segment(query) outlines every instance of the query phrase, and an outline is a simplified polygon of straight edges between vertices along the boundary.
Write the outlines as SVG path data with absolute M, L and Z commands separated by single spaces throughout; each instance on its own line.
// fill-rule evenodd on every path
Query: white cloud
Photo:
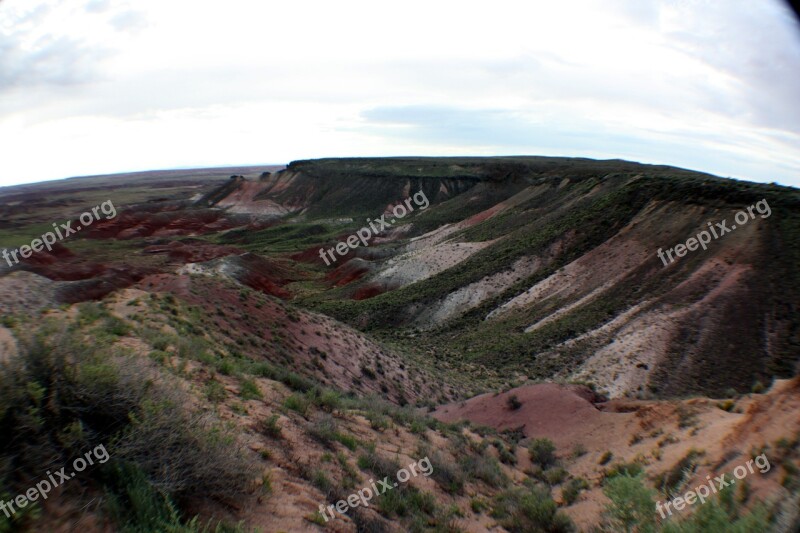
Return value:
M 0 143 L 7 148 L 0 162 L 0 184 L 84 174 L 164 167 L 285 162 L 294 158 L 347 155 L 539 153 L 623 158 L 668 164 L 756 180 L 800 184 L 800 31 L 786 9 L 775 1 L 730 0 L 723 5 L 692 0 L 682 2 L 581 0 L 559 3 L 501 0 L 494 2 L 410 0 L 396 5 L 360 1 L 230 2 L 138 0 L 134 3 L 106 0 L 75 2 L 7 0 L 0 3 Z

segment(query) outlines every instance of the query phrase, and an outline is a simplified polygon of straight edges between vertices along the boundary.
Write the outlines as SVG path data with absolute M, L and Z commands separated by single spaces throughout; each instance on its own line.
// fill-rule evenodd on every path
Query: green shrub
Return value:
M 310 480 L 314 486 L 320 490 L 327 499 L 333 491 L 333 484 L 327 476 L 323 470 L 317 469 L 313 472 Z
M 553 467 L 543 472 L 544 479 L 550 486 L 554 486 L 560 484 L 567 478 L 569 474 L 564 468 L 560 467 Z
M 227 393 L 224 386 L 219 382 L 213 379 L 206 384 L 205 389 L 205 394 L 209 401 L 213 403 L 219 403 L 226 399 Z
M 104 324 L 104 330 L 111 334 L 115 336 L 125 336 L 131 331 L 131 327 L 124 321 L 114 316 L 110 316 L 105 319 Z
M 333 448 L 333 442 L 339 442 L 351 450 L 356 450 L 358 442 L 354 437 L 339 432 L 335 420 L 330 414 L 326 414 L 313 424 L 309 430 L 309 434 L 325 446 L 329 448 Z
M 510 465 L 516 465 L 518 461 L 515 452 L 515 446 L 510 447 L 512 448 L 507 447 L 503 441 L 496 439 L 492 443 L 497 450 L 499 455 L 500 461 L 505 464 Z
M 357 439 L 353 436 L 348 434 L 339 432 L 335 434 L 334 439 L 338 442 L 343 445 L 351 451 L 355 451 L 357 448 L 359 443 Z
M 531 441 L 528 446 L 529 454 L 532 462 L 545 470 L 556 463 L 556 459 L 555 452 L 556 448 L 553 442 L 547 438 L 538 438 Z
M 151 359 L 159 364 L 163 365 L 169 360 L 170 354 L 166 352 L 158 350 L 154 350 L 148 355 Z
M 314 385 L 311 381 L 293 372 L 279 375 L 281 381 L 291 389 L 300 392 L 306 392 L 312 389 Z
M 190 495 L 203 494 L 211 498 L 235 498 L 247 492 L 250 474 L 243 451 L 231 433 L 210 414 L 190 411 L 184 407 L 191 404 L 182 389 L 147 358 L 120 356 L 96 345 L 87 345 L 79 327 L 68 328 L 53 322 L 45 322 L 43 328 L 20 339 L 20 355 L 8 362 L 0 376 L 0 479 L 29 479 L 41 476 L 41 464 L 64 464 L 100 443 L 107 444 L 110 460 L 84 472 L 83 477 L 107 488 L 106 511 L 116 516 L 122 531 L 185 531 L 196 531 L 196 523 L 182 523 L 178 505 Z M 82 484 L 64 486 L 65 491 L 82 490 Z M 14 478 L 8 477 L 11 465 L 15 472 Z M 13 493 L 22 491 L 12 483 Z
M 400 469 L 400 465 L 395 461 L 387 459 L 379 455 L 372 449 L 358 456 L 357 463 L 360 469 L 370 471 L 376 475 L 378 479 L 382 479 L 386 477 L 394 478 Z
M 98 303 L 94 302 L 88 302 L 86 303 L 82 303 L 78 305 L 78 314 L 77 321 L 79 325 L 89 325 L 104 317 L 108 317 L 109 315 L 108 311 Z
M 368 411 L 364 414 L 370 423 L 370 427 L 374 430 L 379 431 L 385 431 L 391 427 L 391 422 L 389 418 L 378 412 Z
M 470 506 L 473 512 L 477 514 L 481 514 L 486 510 L 490 508 L 489 502 L 481 498 L 476 498 L 470 499 Z
M 179 511 L 171 499 L 152 488 L 143 472 L 134 466 L 117 464 L 113 469 L 107 487 L 107 510 L 112 520 L 126 533 L 145 533 L 153 531 L 162 531 L 174 533 L 191 533 L 200 531 L 196 518 L 185 524 L 182 522 Z
M 263 433 L 271 437 L 276 438 L 282 438 L 282 427 L 278 424 L 279 416 L 280 415 L 274 414 L 267 419 L 263 422 L 262 429 Z
M 180 498 L 193 494 L 203 494 L 213 498 L 230 498 L 246 490 L 250 479 L 249 464 L 244 458 L 244 452 L 232 433 L 208 413 L 183 413 L 181 407 L 186 400 L 155 402 L 150 399 L 143 402 L 142 409 L 132 423 L 121 436 L 115 450 L 117 457 L 135 464 L 145 472 L 155 488 Z
M 342 400 L 340 392 L 325 388 L 316 395 L 315 404 L 325 411 L 332 412 L 340 408 L 342 404 Z
M 442 489 L 451 494 L 459 494 L 463 492 L 465 478 L 464 474 L 456 463 L 449 460 L 440 452 L 432 452 L 428 450 L 421 450 L 418 453 L 419 457 L 428 456 L 434 471 L 430 476 L 439 484 Z
M 463 472 L 468 478 L 480 480 L 493 487 L 501 487 L 507 485 L 509 481 L 507 477 L 503 472 L 497 460 L 493 456 L 486 454 L 481 455 L 469 455 L 462 458 L 459 462 Z
M 605 465 L 613 459 L 613 453 L 610 451 L 606 451 L 601 457 L 599 461 L 598 462 L 599 465 Z
M 635 477 L 644 473 L 644 468 L 640 462 L 636 461 L 633 461 L 629 463 L 620 463 L 616 464 L 606 471 L 604 476 L 606 480 L 618 476 L 623 475 L 631 477 Z
M 611 478 L 605 485 L 603 491 L 610 501 L 606 507 L 605 512 L 608 522 L 615 531 L 624 531 L 629 533 L 634 531 L 646 533 L 655 531 L 655 507 L 654 498 L 655 492 L 644 485 L 641 477 L 632 477 L 625 475 L 621 475 Z
M 655 477 L 655 484 L 656 488 L 669 495 L 674 494 L 680 487 L 683 483 L 694 471 L 698 462 L 698 459 L 703 453 L 694 449 L 690 449 L 684 457 L 669 470 L 660 474 Z
M 425 493 L 412 486 L 406 485 L 400 485 L 399 487 L 389 490 L 378 497 L 377 504 L 381 513 L 390 518 L 395 516 L 404 517 L 419 515 L 432 515 L 436 510 L 435 498 L 429 493 Z
M 304 417 L 307 415 L 310 405 L 308 399 L 303 395 L 297 394 L 293 394 L 284 399 L 283 406 L 286 408 L 297 412 Z
M 718 532 L 733 533 L 757 533 L 772 531 L 768 512 L 763 504 L 755 505 L 748 514 L 735 499 L 733 487 L 725 487 L 718 493 L 717 497 L 707 501 L 702 505 L 697 505 L 696 512 L 684 517 L 676 517 L 663 523 L 662 533 L 714 533 Z
M 567 506 L 572 505 L 577 499 L 581 491 L 589 489 L 589 483 L 582 477 L 578 477 L 569 480 L 562 490 L 562 498 Z
M 551 533 L 566 533 L 576 531 L 575 526 L 567 516 L 559 511 L 547 490 L 537 485 L 529 489 L 517 488 L 506 491 L 495 497 L 493 508 L 490 515 L 497 520 L 500 525 L 512 533 L 546 532 Z
M 216 368 L 219 373 L 226 376 L 232 376 L 238 373 L 238 368 L 236 362 L 230 358 L 226 358 L 219 361 Z
M 239 396 L 244 400 L 251 400 L 262 399 L 263 396 L 256 382 L 251 379 L 244 379 L 241 383 Z

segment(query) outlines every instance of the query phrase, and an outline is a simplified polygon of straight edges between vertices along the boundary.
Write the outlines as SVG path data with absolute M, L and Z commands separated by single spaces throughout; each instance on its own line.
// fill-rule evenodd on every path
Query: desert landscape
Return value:
M 115 529 L 120 523 L 133 530 L 352 531 L 616 531 L 620 528 L 707 531 L 721 520 L 745 531 L 790 531 L 797 525 L 800 478 L 800 381 L 797 377 L 800 195 L 795 188 L 732 181 L 678 169 L 623 162 L 534 158 L 360 159 L 296 161 L 283 168 L 250 168 L 230 177 L 212 169 L 175 175 L 152 173 L 117 178 L 88 178 L 0 189 L 4 239 L 10 249 L 52 218 L 51 204 L 75 216 L 102 195 L 113 199 L 117 212 L 12 267 L 4 266 L 0 283 L 6 436 L 26 434 L 26 446 L 10 436 L 5 443 L 7 493 L 34 481 L 36 460 L 68 459 L 91 442 L 107 445 L 109 462 L 52 493 L 34 512 L 7 522 L 40 530 Z M 661 520 L 655 506 L 763 454 L 770 466 L 694 512 Z M 772 212 L 665 268 L 655 251 L 701 230 L 707 220 L 723 220 L 764 199 Z M 420 190 L 430 202 L 326 266 L 318 251 L 346 241 L 358 228 Z M 425 457 L 433 471 L 344 514 L 319 511 Z
M 0 533 L 800 533 L 800 9 L 785 0 L 640 0 L 331 2 L 327 1 L 0 0 Z

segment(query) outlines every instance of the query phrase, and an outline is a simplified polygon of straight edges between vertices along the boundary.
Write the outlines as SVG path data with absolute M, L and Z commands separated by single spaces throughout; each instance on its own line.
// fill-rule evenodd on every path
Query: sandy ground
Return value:
M 523 386 L 500 394 L 485 394 L 466 401 L 440 406 L 432 416 L 450 422 L 464 419 L 501 430 L 522 428 L 527 438 L 547 437 L 556 444 L 558 456 L 571 475 L 585 477 L 592 488 L 565 510 L 582 529 L 596 524 L 606 502 L 600 484 L 605 468 L 621 462 L 641 461 L 650 475 L 669 470 L 692 450 L 699 450 L 702 454 L 697 470 L 687 482 L 686 487 L 701 485 L 709 474 L 717 475 L 730 471 L 747 460 L 754 449 L 773 449 L 777 439 L 800 436 L 800 378 L 776 381 L 767 394 L 746 396 L 737 400 L 733 413 L 720 409 L 717 401 L 705 398 L 677 401 L 650 401 L 622 400 L 593 404 L 590 390 L 573 385 L 541 384 Z M 751 474 L 748 480 L 756 500 L 781 494 L 782 468 L 776 464 L 766 473 Z M 511 409 L 508 399 L 515 395 L 522 405 L 517 410 Z M 599 460 L 608 451 L 614 455 L 607 465 L 600 465 Z M 585 452 L 578 457 L 573 452 L 579 445 Z

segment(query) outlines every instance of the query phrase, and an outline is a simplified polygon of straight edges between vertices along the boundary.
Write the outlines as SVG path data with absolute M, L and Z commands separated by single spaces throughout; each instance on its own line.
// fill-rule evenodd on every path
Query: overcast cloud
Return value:
M 619 158 L 686 167 L 732 177 L 800 186 L 800 27 L 789 10 L 776 0 L 625 0 L 402 2 L 286 2 L 155 0 L 1 0 L 0 17 L 0 185 L 91 174 L 178 167 L 284 163 L 296 158 L 369 155 L 458 155 L 530 154 Z

